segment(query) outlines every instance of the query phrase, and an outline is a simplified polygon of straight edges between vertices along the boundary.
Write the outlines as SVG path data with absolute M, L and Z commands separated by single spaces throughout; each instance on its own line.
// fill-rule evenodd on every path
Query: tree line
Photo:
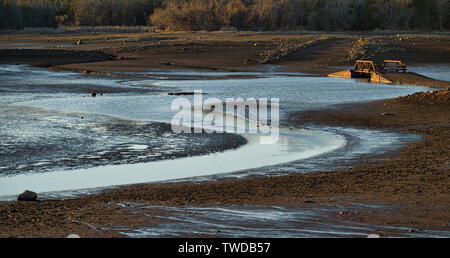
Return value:
M 0 0 L 0 29 L 20 29 L 28 27 L 89 26 L 127 26 L 146 25 L 162 30 L 178 31 L 185 30 L 216 30 L 225 29 L 248 30 L 296 30 L 300 29 L 315 30 L 341 30 L 358 31 L 380 29 L 402 30 L 415 29 L 437 29 L 448 30 L 450 26 L 449 14 L 450 10 L 450 0 Z
M 153 13 L 154 7 L 161 6 L 163 0 L 0 0 L 0 28 L 5 29 L 20 29 L 30 27 L 47 27 L 70 26 L 121 26 L 125 25 L 130 26 L 147 25 L 148 21 L 148 16 Z

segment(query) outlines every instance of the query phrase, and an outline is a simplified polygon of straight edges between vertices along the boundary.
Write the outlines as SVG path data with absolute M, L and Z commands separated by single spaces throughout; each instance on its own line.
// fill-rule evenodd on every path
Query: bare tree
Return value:
M 435 9 L 438 17 L 440 29 L 442 30 L 443 29 L 443 25 L 446 20 L 446 19 L 448 16 L 449 6 L 450 0 L 436 0 L 435 3 Z
M 377 0 L 376 5 L 377 12 L 375 14 L 383 28 L 393 29 L 397 29 L 403 27 L 409 27 L 411 21 L 414 14 L 414 8 L 412 4 L 414 2 L 411 0 Z

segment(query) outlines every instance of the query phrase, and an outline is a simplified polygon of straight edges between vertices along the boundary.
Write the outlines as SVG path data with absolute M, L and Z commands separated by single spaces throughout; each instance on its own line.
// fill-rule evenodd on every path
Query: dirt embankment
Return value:
M 354 34 L 336 33 L 332 34 L 322 33 L 304 33 L 225 32 L 198 32 L 196 33 L 132 33 L 110 34 L 106 33 L 82 34 L 55 34 L 51 35 L 21 34 L 0 35 L 0 49 L 9 49 L 34 48 L 21 50 L 13 55 L 0 55 L 0 63 L 30 63 L 34 65 L 41 63 L 54 66 L 55 69 L 65 69 L 79 71 L 108 72 L 115 71 L 141 72 L 153 69 L 198 69 L 232 71 L 245 71 L 259 69 L 261 64 L 281 65 L 292 71 L 304 72 L 316 74 L 324 74 L 340 70 L 335 67 L 353 65 L 356 59 L 369 59 L 379 62 L 385 59 L 398 59 L 404 61 L 407 65 L 416 64 L 447 63 L 450 58 L 450 35 L 407 34 Z M 46 57 L 44 49 L 61 50 L 67 50 L 67 54 L 53 55 L 51 51 Z M 81 58 L 80 53 L 71 53 L 68 51 L 87 51 Z M 103 52 L 104 56 L 99 57 L 97 53 L 91 57 L 93 53 L 88 51 Z M 24 55 L 28 52 L 37 54 Z
M 358 37 L 352 41 L 347 51 L 347 56 L 345 60 L 341 60 L 338 62 L 352 64 L 357 60 L 361 59 L 366 60 L 372 60 L 381 64 L 385 60 L 401 60 L 408 65 L 413 65 L 432 63 L 447 63 L 450 58 L 450 48 L 449 44 L 450 36 L 446 35 L 407 34 L 395 34 L 393 35 L 378 35 Z
M 117 59 L 115 55 L 107 54 L 101 51 L 92 51 L 70 50 L 46 49 L 0 49 L 0 63 L 17 63 L 19 64 L 24 63 L 42 67 L 52 67 L 57 65 L 75 63 L 101 62 L 102 61 Z
M 450 82 L 437 80 L 423 76 L 419 74 L 410 72 L 406 72 L 408 73 L 390 73 L 383 75 L 393 83 L 396 84 L 406 84 L 411 85 L 424 86 L 434 88 L 442 88 L 444 89 L 450 87 Z

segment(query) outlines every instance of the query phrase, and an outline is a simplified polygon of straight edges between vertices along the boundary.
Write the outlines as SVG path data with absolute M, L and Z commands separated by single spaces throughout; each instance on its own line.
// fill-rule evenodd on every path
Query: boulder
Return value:
M 366 237 L 369 238 L 380 238 L 380 235 L 376 234 L 370 234 Z
M 17 200 L 20 201 L 36 201 L 37 199 L 37 195 L 36 193 L 31 191 L 26 190 L 21 194 L 19 195 Z

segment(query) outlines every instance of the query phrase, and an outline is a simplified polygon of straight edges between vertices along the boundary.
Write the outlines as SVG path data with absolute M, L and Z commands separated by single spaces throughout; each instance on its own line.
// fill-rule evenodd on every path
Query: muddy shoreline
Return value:
M 394 225 L 417 229 L 433 229 L 450 231 L 450 169 L 449 165 L 450 149 L 450 90 L 442 90 L 368 103 L 338 105 L 326 110 L 293 113 L 290 118 L 293 127 L 315 124 L 381 129 L 421 135 L 423 139 L 393 152 L 359 159 L 352 168 L 329 172 L 296 173 L 286 176 L 219 180 L 215 182 L 150 184 L 127 186 L 80 198 L 61 200 L 46 200 L 39 202 L 0 202 L 0 237 L 64 237 L 74 232 L 83 237 L 124 237 L 114 227 L 120 226 L 130 228 L 153 225 L 161 220 L 158 216 L 147 217 L 114 203 L 139 203 L 149 205 L 174 206 L 261 205 L 318 206 L 325 204 L 342 204 L 357 203 L 394 205 L 391 209 L 360 208 L 357 212 L 336 212 L 335 216 L 340 221 L 354 221 L 380 225 Z M 227 53 L 211 56 L 221 47 L 209 42 L 202 42 L 201 47 L 211 43 L 211 48 L 200 50 L 198 55 L 190 56 L 184 59 L 161 65 L 162 61 L 173 59 L 178 50 L 178 44 L 163 48 L 166 53 L 151 54 L 152 47 L 143 51 L 156 60 L 138 59 L 144 53 L 134 49 L 122 53 L 124 59 L 56 66 L 56 69 L 79 69 L 82 65 L 86 70 L 99 71 L 139 71 L 143 66 L 158 68 L 186 68 L 185 62 L 194 68 L 200 64 L 207 64 L 208 69 L 227 69 L 217 64 L 225 64 L 236 69 L 253 70 L 255 64 L 243 64 L 240 56 L 238 65 L 234 55 L 249 48 L 250 43 L 238 41 Z M 325 42 L 293 54 L 275 63 L 291 70 L 321 74 L 334 69 L 329 67 L 335 62 L 324 59 L 342 57 L 342 49 L 351 45 L 352 40 L 344 38 Z M 430 44 L 422 53 L 427 61 L 433 60 L 437 63 L 448 63 L 447 54 L 439 56 L 439 46 Z M 262 47 L 255 38 L 251 44 L 255 48 Z M 1 62 L 13 63 L 17 61 L 1 58 Z M 411 43 L 420 45 L 424 38 Z M 417 53 L 411 51 L 412 61 Z M 449 83 L 444 83 L 440 88 L 446 88 Z M 401 53 L 407 57 L 408 50 Z M 164 215 L 164 210 L 155 212 Z M 295 56 L 302 56 L 300 62 Z M 270 37 L 286 37 L 278 35 Z

